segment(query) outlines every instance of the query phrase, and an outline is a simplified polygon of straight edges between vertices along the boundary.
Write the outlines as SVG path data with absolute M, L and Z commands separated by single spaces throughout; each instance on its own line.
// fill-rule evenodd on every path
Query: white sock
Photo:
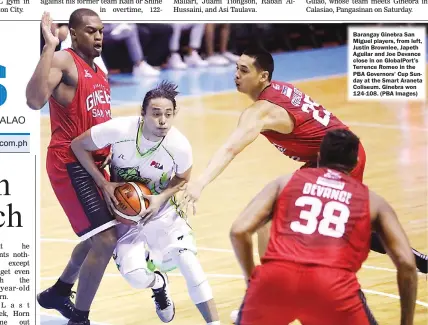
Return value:
M 154 273 L 155 277 L 155 281 L 153 287 L 152 285 L 152 289 L 158 289 L 162 288 L 165 282 L 161 275 L 157 274 L 159 273 Z
M 206 324 L 208 325 L 221 325 L 220 322 L 221 321 L 214 321 L 212 322 Z

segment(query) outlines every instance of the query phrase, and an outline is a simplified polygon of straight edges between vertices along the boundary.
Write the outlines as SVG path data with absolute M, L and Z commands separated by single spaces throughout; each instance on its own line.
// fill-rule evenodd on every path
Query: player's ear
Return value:
M 264 71 L 262 72 L 262 76 L 261 80 L 263 83 L 268 81 L 269 79 L 269 73 L 268 71 Z
M 71 28 L 69 29 L 70 35 L 72 38 L 75 37 L 76 37 L 76 30 L 73 28 Z

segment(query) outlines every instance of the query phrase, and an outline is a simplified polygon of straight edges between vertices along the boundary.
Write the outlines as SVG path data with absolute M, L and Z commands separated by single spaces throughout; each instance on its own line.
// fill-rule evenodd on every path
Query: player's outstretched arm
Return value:
M 253 254 L 252 235 L 271 218 L 275 202 L 278 196 L 290 178 L 290 176 L 283 176 L 273 181 L 264 187 L 250 202 L 232 225 L 230 232 L 230 237 L 235 254 L 243 271 L 245 278 L 248 281 L 255 266 Z
M 407 237 L 397 217 L 395 212 L 389 204 L 381 197 L 373 192 L 370 192 L 370 207 L 374 227 L 379 234 L 386 250 L 388 254 L 394 263 L 397 269 L 397 280 L 399 289 L 401 309 L 401 325 L 413 325 L 415 304 L 417 289 L 417 274 L 414 256 Z
M 53 35 L 51 30 L 52 20 L 49 14 L 45 12 L 42 17 L 41 24 L 42 33 L 45 40 L 45 45 L 38 63 L 34 72 L 30 80 L 27 85 L 26 92 L 27 105 L 32 109 L 37 110 L 41 109 L 45 105 L 53 90 L 61 81 L 63 75 L 63 71 L 67 58 L 66 53 L 60 52 L 55 54 L 55 48 L 59 43 L 58 34 L 58 30 Z
M 266 114 L 265 111 L 258 106 L 264 105 L 264 102 L 257 102 L 245 110 L 240 117 L 238 125 L 226 141 L 217 151 L 212 157 L 208 165 L 201 176 L 198 179 L 202 186 L 205 187 L 221 174 L 221 173 L 238 154 L 254 141 L 255 141 L 265 125 L 264 118 Z
M 267 114 L 266 110 L 261 107 L 263 105 L 267 105 L 263 102 L 256 102 L 242 113 L 237 127 L 222 146 L 217 151 L 212 157 L 207 167 L 198 179 L 194 181 L 190 181 L 185 190 L 183 196 L 182 205 L 193 204 L 198 200 L 203 189 L 217 177 L 221 174 L 221 173 L 239 153 L 256 139 L 265 126 L 265 117 Z

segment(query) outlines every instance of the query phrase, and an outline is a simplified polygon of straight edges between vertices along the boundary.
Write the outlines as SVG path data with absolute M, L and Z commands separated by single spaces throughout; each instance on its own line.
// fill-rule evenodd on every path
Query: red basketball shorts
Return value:
M 270 262 L 257 267 L 253 273 L 243 302 L 240 309 L 236 325 L 287 325 L 298 319 L 302 325 L 373 325 L 377 324 L 367 305 L 363 294 L 354 273 L 348 271 L 316 266 L 306 266 L 292 263 L 278 262 Z
M 357 165 L 354 168 L 350 173 L 351 176 L 356 179 L 362 182 L 363 180 L 364 171 L 366 162 L 366 156 L 364 148 L 360 142 L 359 146 L 358 157 Z M 301 169 L 306 168 L 314 168 L 318 165 L 317 164 L 313 162 L 308 162 L 301 167 Z
M 68 219 L 75 233 L 83 240 L 87 239 L 96 234 L 117 224 L 117 222 L 109 211 L 101 193 L 90 174 L 84 168 L 79 162 L 63 163 L 65 157 L 61 157 L 64 153 L 52 150 L 48 150 L 46 163 L 47 173 L 49 177 L 52 188 Z M 108 181 L 109 176 L 105 170 L 101 170 Z

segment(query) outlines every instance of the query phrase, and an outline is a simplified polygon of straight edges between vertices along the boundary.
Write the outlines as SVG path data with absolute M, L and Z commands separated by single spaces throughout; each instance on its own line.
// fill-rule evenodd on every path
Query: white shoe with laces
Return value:
M 165 323 L 168 323 L 172 321 L 175 315 L 175 306 L 172 300 L 169 295 L 168 279 L 166 274 L 158 271 L 153 272 L 159 275 L 164 280 L 164 284 L 161 288 L 157 289 L 152 289 L 153 293 L 152 297 L 154 301 L 156 308 L 156 312 L 161 321 Z

